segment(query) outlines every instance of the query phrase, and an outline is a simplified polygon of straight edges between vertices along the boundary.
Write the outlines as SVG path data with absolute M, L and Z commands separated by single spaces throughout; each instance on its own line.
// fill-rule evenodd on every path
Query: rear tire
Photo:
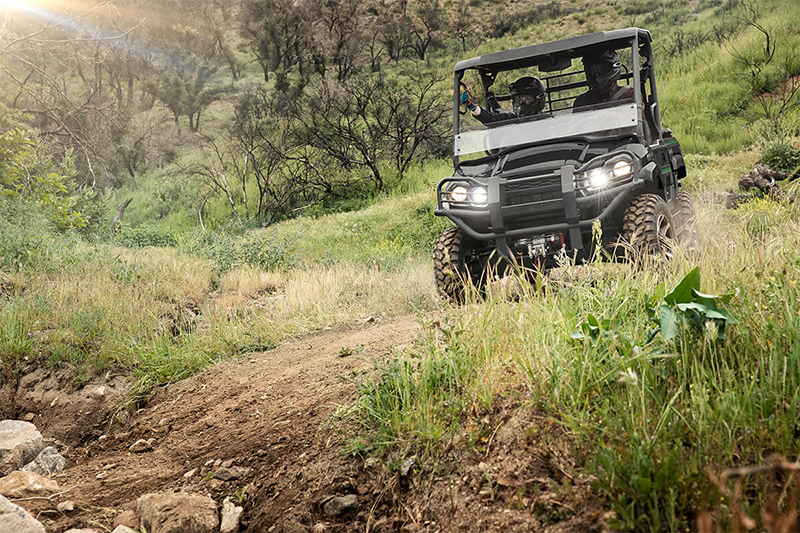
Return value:
M 678 241 L 690 251 L 696 250 L 699 246 L 700 242 L 699 233 L 696 221 L 696 216 L 691 195 L 685 191 L 681 191 L 678 196 L 679 210 L 678 216 L 679 222 L 679 226 L 677 231 Z
M 474 254 L 479 242 L 466 235 L 456 225 L 443 231 L 440 235 L 434 247 L 434 270 L 436 287 L 440 295 L 454 302 L 461 303 L 465 300 L 467 283 L 471 283 L 480 289 L 483 281 L 480 271 L 480 259 Z
M 634 198 L 626 209 L 623 219 L 623 237 L 641 257 L 648 256 L 654 256 L 664 259 L 671 259 L 676 236 L 673 218 L 664 199 L 656 194 L 643 194 Z

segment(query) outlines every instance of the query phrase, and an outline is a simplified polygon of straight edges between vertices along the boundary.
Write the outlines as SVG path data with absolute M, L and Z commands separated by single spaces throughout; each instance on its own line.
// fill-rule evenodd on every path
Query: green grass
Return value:
M 616 512 L 615 528 L 638 531 L 682 531 L 696 527 L 697 511 L 718 508 L 719 492 L 704 471 L 762 463 L 774 452 L 793 460 L 800 451 L 795 435 L 800 400 L 800 321 L 796 315 L 800 298 L 800 207 L 758 199 L 735 211 L 725 211 L 703 192 L 705 182 L 735 181 L 738 165 L 748 158 L 727 159 L 723 165 L 707 163 L 695 172 L 703 245 L 698 255 L 681 255 L 668 265 L 641 269 L 626 265 L 596 265 L 590 269 L 566 266 L 555 280 L 540 286 L 525 284 L 519 303 L 490 292 L 488 299 L 450 310 L 444 327 L 430 325 L 418 348 L 377 361 L 373 372 L 360 382 L 358 401 L 340 413 L 355 421 L 359 430 L 350 440 L 351 452 L 393 454 L 422 453 L 435 460 L 456 439 L 480 450 L 488 428 L 480 420 L 505 401 L 539 414 L 566 430 L 575 463 L 598 478 L 592 488 L 603 504 Z M 702 292 L 734 295 L 723 306 L 739 320 L 727 327 L 725 340 L 714 325 L 698 331 L 683 328 L 679 347 L 657 335 L 650 341 L 656 310 L 669 290 L 696 265 L 702 274 Z M 744 511 L 757 519 L 772 488 L 763 477 L 749 480 L 752 490 L 742 504 Z M 607 321 L 604 334 L 578 341 L 572 336 L 591 315 Z M 735 519 L 722 509 L 723 525 Z

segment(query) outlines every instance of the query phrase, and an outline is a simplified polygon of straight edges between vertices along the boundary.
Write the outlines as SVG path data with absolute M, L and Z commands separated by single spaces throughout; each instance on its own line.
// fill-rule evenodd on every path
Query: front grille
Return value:
M 520 178 L 509 180 L 501 185 L 504 226 L 508 229 L 516 229 L 562 223 L 566 221 L 563 207 L 560 174 L 549 173 L 543 175 Z

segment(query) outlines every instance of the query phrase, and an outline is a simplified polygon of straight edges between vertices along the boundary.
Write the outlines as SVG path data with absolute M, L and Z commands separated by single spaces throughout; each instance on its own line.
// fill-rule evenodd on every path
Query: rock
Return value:
M 2 420 L 0 424 L 0 476 L 6 475 L 13 470 L 18 470 L 31 461 L 43 450 L 43 440 L 41 434 L 31 422 L 16 420 Z
M 136 514 L 133 510 L 128 510 L 121 513 L 116 517 L 112 523 L 112 527 L 123 525 L 131 528 L 135 530 L 139 528 L 139 519 Z
M 69 512 L 74 511 L 75 507 L 75 505 L 73 501 L 72 500 L 68 500 L 57 504 L 57 510 L 58 510 L 62 512 Z
M 15 498 L 34 497 L 38 496 L 47 497 L 54 493 L 58 492 L 59 488 L 57 482 L 45 477 L 30 471 L 13 471 L 8 475 L 0 479 L 0 494 L 10 498 Z
M 111 532 L 114 533 L 138 533 L 140 532 L 136 530 L 131 528 L 124 525 L 119 525 Z
M 230 459 L 223 462 L 222 461 L 221 467 L 224 468 L 229 468 L 233 466 L 234 462 L 234 460 L 232 459 Z
M 27 471 L 31 471 L 44 476 L 47 476 L 65 469 L 67 460 L 53 447 L 45 447 L 34 460 L 26 465 L 22 470 Z
M 337 516 L 346 512 L 357 508 L 358 504 L 358 499 L 356 495 L 352 494 L 341 497 L 337 497 L 330 500 L 324 505 L 324 511 L 327 516 Z
M 325 532 L 327 528 L 325 524 L 323 523 L 318 523 L 314 525 L 313 529 L 314 533 L 323 533 Z
M 141 453 L 148 452 L 153 450 L 153 446 L 152 446 L 154 439 L 152 438 L 147 440 L 143 439 L 139 439 L 133 444 L 129 447 L 129 451 L 136 453 Z
M 197 474 L 198 470 L 199 469 L 195 468 L 185 473 L 183 476 L 184 479 L 189 479 L 193 477 Z
M 417 455 L 412 455 L 412 456 L 404 460 L 400 467 L 400 475 L 404 477 L 408 476 L 410 472 L 413 472 L 412 469 L 414 465 L 415 465 L 417 461 Z
M 234 533 L 239 531 L 241 516 L 243 512 L 243 507 L 234 505 L 229 498 L 225 498 L 222 505 L 221 520 L 220 533 Z
M 212 477 L 223 481 L 232 481 L 237 480 L 241 478 L 248 473 L 249 469 L 242 467 L 221 467 Z
M 217 533 L 219 526 L 219 520 L 216 504 L 211 498 L 183 493 L 151 493 L 140 497 L 136 504 L 136 513 L 139 517 L 141 525 L 150 533 Z
M 0 531 L 19 533 L 45 533 L 45 529 L 43 525 L 32 517 L 29 513 L 22 508 L 10 502 L 2 496 L 0 496 Z
M 82 529 L 71 529 L 64 532 L 65 533 L 102 533 L 102 532 L 96 529 L 80 528 Z

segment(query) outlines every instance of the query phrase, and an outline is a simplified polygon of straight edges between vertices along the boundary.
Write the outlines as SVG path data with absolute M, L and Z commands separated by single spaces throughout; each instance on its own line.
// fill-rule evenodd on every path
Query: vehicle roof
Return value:
M 530 59 L 537 56 L 548 56 L 561 52 L 572 52 L 580 48 L 590 47 L 605 43 L 616 42 L 624 44 L 638 35 L 640 42 L 652 42 L 650 31 L 638 28 L 629 28 L 595 33 L 514 49 L 484 55 L 459 62 L 454 66 L 454 71 L 458 72 L 470 68 L 485 66 L 498 67 L 494 70 L 507 70 L 531 65 Z

